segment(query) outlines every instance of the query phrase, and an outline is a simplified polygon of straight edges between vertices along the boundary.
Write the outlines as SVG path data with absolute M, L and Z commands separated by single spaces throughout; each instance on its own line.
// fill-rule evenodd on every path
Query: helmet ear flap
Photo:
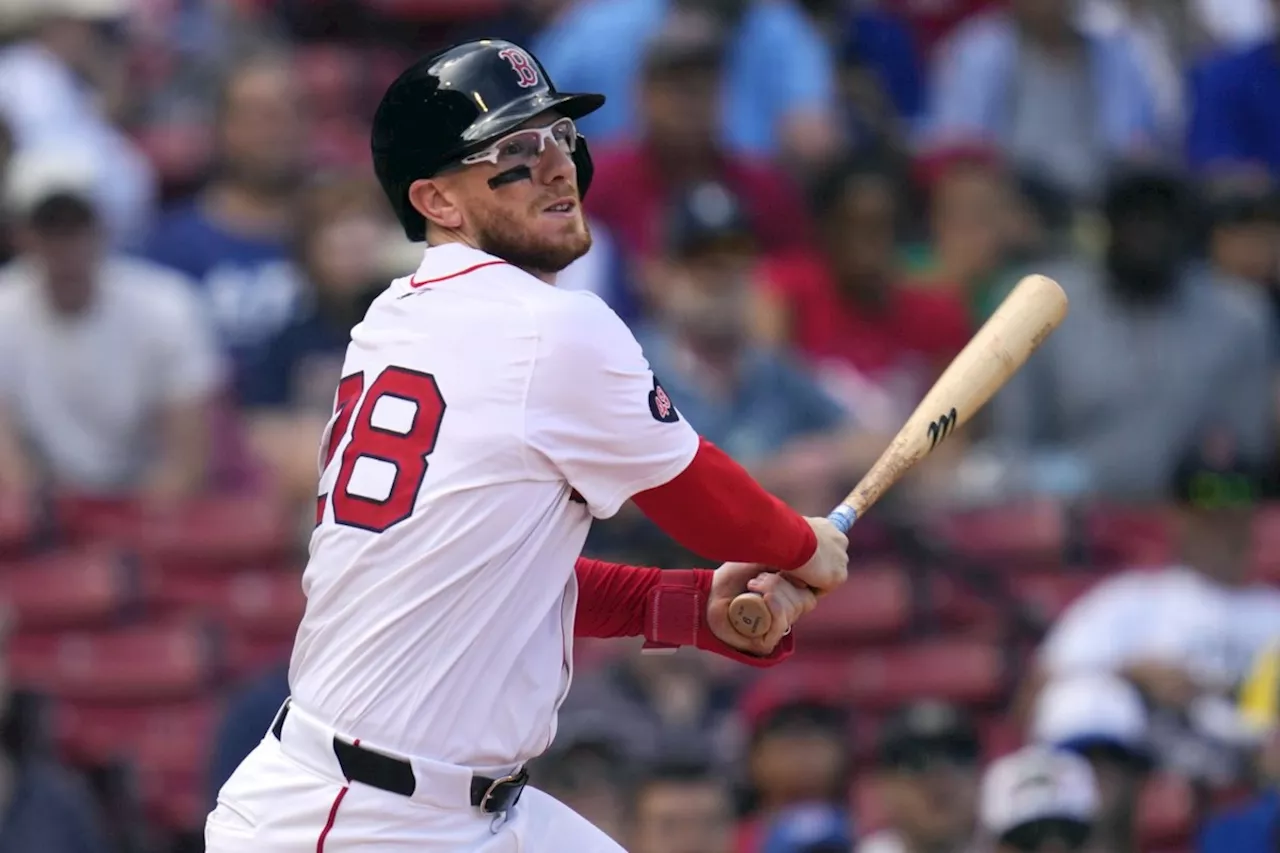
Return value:
M 579 134 L 572 158 L 576 167 L 579 192 L 579 198 L 584 200 L 594 173 L 593 163 L 586 138 Z

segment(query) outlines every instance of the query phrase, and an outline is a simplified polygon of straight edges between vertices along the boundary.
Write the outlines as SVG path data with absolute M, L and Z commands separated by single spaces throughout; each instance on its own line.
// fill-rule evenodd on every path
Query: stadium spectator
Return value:
M 97 165 L 94 191 L 107 237 L 119 248 L 135 248 L 146 237 L 156 200 L 156 180 L 153 166 L 141 151 L 116 124 L 112 108 L 128 95 L 124 44 L 108 36 L 111 27 L 123 23 L 131 8 L 126 0 L 12 0 L 0 7 L 0 45 L 7 34 L 13 41 L 0 49 L 0 118 L 8 124 L 19 148 L 80 144 L 93 153 Z
M 1206 207 L 1209 220 L 1208 260 L 1220 275 L 1259 289 L 1274 300 L 1280 293 L 1277 289 L 1280 285 L 1280 195 L 1267 183 L 1211 186 Z
M 987 145 L 945 147 L 931 152 L 916 161 L 913 175 L 926 200 L 927 241 L 914 247 L 908 260 L 908 270 L 915 285 L 951 292 L 968 304 L 972 320 L 985 320 L 1010 288 L 1015 274 L 1010 270 L 1020 254 L 1031 252 L 1048 237 L 1036 230 L 1041 224 L 1038 217 L 1029 209 L 999 152 Z
M 987 769 L 982 780 L 981 819 L 983 831 L 994 843 L 996 853 L 1069 853 L 1096 849 L 1089 843 L 1097 813 L 1098 792 L 1089 763 L 1071 753 L 1031 746 L 998 760 Z
M 316 447 L 330 418 L 351 331 L 394 275 L 385 268 L 383 257 L 389 238 L 394 238 L 393 221 L 376 186 L 360 180 L 336 178 L 310 186 L 301 196 L 297 218 L 296 256 L 300 275 L 309 286 L 300 299 L 300 311 L 256 352 L 242 378 L 239 401 L 248 415 L 251 437 L 258 456 L 270 465 L 281 492 L 303 502 L 315 499 Z
M 636 799 L 633 769 L 637 759 L 612 739 L 567 731 L 562 734 L 558 731 L 556 741 L 550 750 L 531 763 L 530 770 L 534 784 L 587 819 L 619 843 L 627 843 L 632 834 L 634 821 L 631 817 Z
M 637 337 L 675 407 L 701 433 L 747 467 L 776 495 L 812 512 L 826 512 L 883 449 L 882 440 L 854 427 L 839 405 L 821 389 L 803 367 L 784 352 L 759 346 L 752 341 L 756 291 L 751 277 L 755 259 L 753 237 L 739 201 L 719 184 L 702 184 L 693 188 L 676 203 L 669 219 L 668 260 L 656 267 L 647 287 L 657 307 L 655 322 L 637 331 Z
M 735 705 L 736 693 L 731 684 L 716 677 L 703 657 L 685 650 L 668 655 L 630 654 L 600 670 L 575 676 L 574 687 L 560 711 L 560 730 L 568 741 L 587 736 L 617 741 L 628 759 L 641 764 L 661 759 L 663 746 L 670 742 L 696 743 L 724 768 L 731 764 L 733 745 L 725 736 Z
M 7 488 L 30 494 L 44 485 L 85 495 L 108 496 L 141 495 L 161 502 L 192 494 L 204 487 L 210 452 L 207 418 L 222 377 L 215 345 L 189 282 L 170 271 L 111 253 L 105 246 L 101 212 L 92 199 L 97 163 L 88 151 L 41 148 L 20 152 L 10 170 L 5 200 L 19 224 L 19 258 L 0 272 L 0 471 Z
M 64 768 L 51 756 L 46 743 L 5 743 L 0 748 L 0 853 L 116 853 L 107 841 L 108 835 L 103 814 L 83 779 Z M 9 726 L 17 700 L 6 677 L 0 677 L 0 717 Z M 13 626 L 6 615 L 0 627 L 0 653 L 7 652 Z
M 1089 847 L 1091 853 L 1138 853 L 1137 812 L 1139 795 L 1153 763 L 1146 709 L 1142 697 L 1132 684 L 1111 673 L 1085 673 L 1051 681 L 1037 697 L 1031 724 L 1031 735 L 1036 742 L 1046 747 L 1073 752 L 1088 760 L 1095 778 L 1098 794 L 1098 809 Z
M 761 274 L 769 307 L 768 340 L 793 345 L 815 369 L 825 388 L 870 430 L 892 435 L 937 375 L 968 341 L 971 331 L 966 305 L 953 293 L 905 286 L 894 248 L 902 215 L 899 186 L 893 171 L 876 158 L 857 158 L 834 167 L 815 181 L 814 206 L 823 254 L 793 254 L 765 260 Z
M 1268 169 L 1273 178 L 1280 174 L 1280 116 L 1273 106 L 1280 101 L 1280 23 L 1273 22 L 1268 36 L 1261 42 L 1246 45 L 1207 59 L 1191 71 L 1191 112 L 1187 156 L 1192 167 L 1209 173 L 1245 169 Z M 1280 2 L 1272 0 L 1272 8 L 1280 11 Z
M 694 183 L 710 180 L 722 182 L 740 196 L 764 250 L 778 251 L 802 245 L 811 237 L 802 201 L 784 175 L 766 162 L 723 147 L 715 137 L 726 44 L 717 26 L 707 15 L 691 15 L 661 30 L 643 55 L 637 104 L 639 123 L 637 138 L 607 146 L 593 140 L 597 172 L 585 204 L 589 213 L 609 228 L 625 255 L 635 264 L 661 251 L 667 210 L 674 197 Z
M 1016 465 L 1025 465 L 1027 485 L 1032 490 L 1085 492 L 1126 501 L 1162 499 L 1185 450 L 1210 423 L 1231 430 L 1244 455 L 1268 460 L 1272 444 L 1270 356 L 1274 334 L 1264 295 L 1226 287 L 1215 273 L 1186 261 L 1190 197 L 1181 179 L 1165 173 L 1144 170 L 1121 173 L 1109 187 L 1105 207 L 1110 236 L 1102 264 L 1076 257 L 1041 265 L 1037 270 L 1061 283 L 1072 303 L 1066 320 L 992 402 L 994 438 Z
M 753 723 L 747 748 L 748 772 L 746 798 L 750 819 L 739 828 L 738 850 L 756 850 L 767 837 L 771 826 L 797 807 L 826 806 L 840 810 L 847 809 L 849 787 L 852 780 L 849 709 L 820 699 L 792 698 L 763 711 Z
M 7 181 L 7 172 L 14 150 L 14 142 L 11 131 L 4 119 L 0 116 L 0 186 L 4 186 Z M 15 250 L 13 243 L 12 227 L 8 219 L 8 212 L 0 208 L 0 267 L 7 263 L 13 258 Z
M 1122 36 L 1083 35 L 1074 24 L 1070 0 L 1012 0 L 1008 10 L 971 19 L 956 31 L 940 53 L 934 71 L 930 114 L 923 132 L 928 145 L 976 140 L 997 143 L 1019 170 L 1039 172 L 1080 199 L 1094 198 L 1104 185 L 1108 165 L 1150 150 L 1160 142 L 1153 90 L 1132 43 Z
M 1085 673 L 1114 673 L 1133 682 L 1153 706 L 1149 736 L 1162 765 L 1217 785 L 1237 782 L 1241 772 L 1234 715 L 1223 708 L 1248 673 L 1254 657 L 1280 634 L 1280 590 L 1249 582 L 1254 507 L 1264 496 L 1264 477 L 1225 435 L 1211 435 L 1180 465 L 1173 482 L 1179 552 L 1176 564 L 1157 571 L 1134 569 L 1104 581 L 1074 603 L 1046 637 L 1038 656 L 1039 682 Z
M 922 700 L 901 708 L 891 716 L 881 729 L 875 780 L 887 819 L 887 828 L 861 839 L 857 853 L 966 853 L 976 849 L 973 845 L 976 826 L 980 743 L 972 721 L 961 709 L 941 702 Z
M 1200 41 L 1209 45 L 1229 48 L 1240 47 L 1251 47 L 1265 41 L 1272 34 L 1277 18 L 1273 0 L 1192 0 L 1189 4 L 1190 15 Z
M 854 835 L 851 817 L 845 810 L 830 805 L 801 805 L 783 810 L 768 826 L 759 853 L 853 853 Z
M 637 76 L 644 64 L 641 58 L 652 38 L 666 27 L 682 28 L 693 24 L 684 14 L 714 13 L 730 31 L 721 107 L 716 116 L 725 147 L 732 152 L 800 164 L 820 162 L 831 156 L 841 142 L 836 117 L 835 65 L 829 48 L 801 11 L 791 4 L 759 0 L 611 0 L 577 4 L 547 29 L 531 47 L 560 87 L 567 91 L 594 91 L 607 95 L 606 105 L 581 123 L 583 132 L 593 139 L 611 142 L 636 136 L 644 111 L 638 102 Z
M 1258 793 L 1250 802 L 1209 820 L 1200 833 L 1196 847 L 1197 853 L 1273 853 L 1280 834 L 1280 640 L 1259 653 L 1249 677 L 1240 692 L 1239 710 L 1259 743 L 1252 770 Z
M 842 0 L 800 0 L 799 4 L 826 38 L 838 60 L 838 79 L 844 107 L 848 144 L 857 149 L 904 146 L 909 138 L 912 124 L 920 115 L 925 102 L 924 66 L 911 31 L 896 13 L 882 7 L 863 5 L 852 8 Z
M 667 757 L 650 767 L 635 787 L 630 852 L 635 853 L 731 853 L 733 840 L 733 814 L 731 797 L 725 778 L 711 763 L 699 759 L 696 752 L 682 750 L 678 757 Z
M 235 392 L 243 393 L 251 365 L 258 363 L 267 344 L 296 318 L 303 285 L 290 261 L 290 248 L 296 237 L 295 208 L 304 173 L 306 126 L 299 109 L 300 99 L 288 60 L 277 55 L 256 55 L 234 67 L 218 96 L 215 175 L 195 200 L 164 216 L 148 239 L 147 254 L 151 259 L 180 271 L 199 283 L 223 346 L 231 359 Z

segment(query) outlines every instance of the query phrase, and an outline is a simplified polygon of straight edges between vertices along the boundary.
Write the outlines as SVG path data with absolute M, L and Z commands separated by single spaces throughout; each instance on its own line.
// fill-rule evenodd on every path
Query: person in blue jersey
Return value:
M 231 357 L 235 392 L 242 393 L 249 365 L 260 356 L 261 351 L 297 314 L 302 285 L 288 256 L 295 229 L 295 204 L 304 173 L 306 127 L 291 69 L 284 58 L 264 54 L 239 65 L 224 83 L 217 106 L 215 173 L 201 193 L 190 203 L 165 215 L 149 238 L 145 255 L 157 262 L 177 269 L 196 281 L 202 289 L 225 352 Z

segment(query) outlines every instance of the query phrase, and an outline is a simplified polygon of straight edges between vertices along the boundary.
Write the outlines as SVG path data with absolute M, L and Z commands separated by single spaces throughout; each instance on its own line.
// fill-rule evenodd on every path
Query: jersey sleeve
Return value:
M 590 293 L 575 293 L 558 300 L 538 316 L 538 345 L 526 402 L 525 438 L 530 449 L 545 458 L 585 500 L 596 518 L 609 518 L 634 494 L 667 483 L 687 467 L 698 449 L 698 435 L 685 421 L 658 382 L 631 331 L 601 299 Z

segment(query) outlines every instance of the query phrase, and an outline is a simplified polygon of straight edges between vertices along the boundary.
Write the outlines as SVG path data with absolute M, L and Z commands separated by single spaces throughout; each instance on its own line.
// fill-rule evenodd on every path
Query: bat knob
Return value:
M 728 615 L 730 623 L 741 636 L 754 639 L 766 636 L 772 625 L 772 615 L 762 596 L 753 592 L 747 592 L 736 596 L 730 604 Z

